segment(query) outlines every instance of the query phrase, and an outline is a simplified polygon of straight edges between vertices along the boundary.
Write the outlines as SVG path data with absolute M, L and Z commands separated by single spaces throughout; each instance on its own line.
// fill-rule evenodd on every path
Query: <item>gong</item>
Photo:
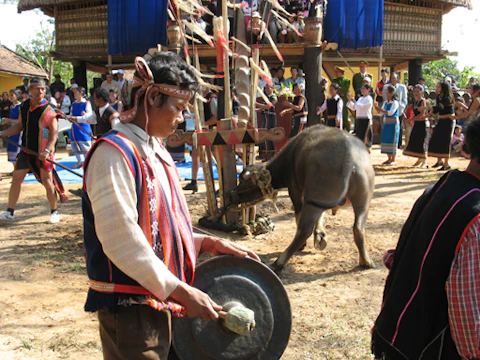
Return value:
M 205 292 L 218 304 L 224 307 L 226 311 L 233 307 L 242 306 L 254 312 L 255 327 L 246 335 L 240 335 L 227 329 L 222 319 L 208 322 L 197 318 L 174 318 L 172 323 L 174 348 L 180 360 L 279 360 L 287 346 L 291 332 L 292 320 L 291 308 L 287 293 L 280 280 L 266 265 L 249 258 L 239 258 L 228 256 L 221 256 L 213 258 L 202 263 L 197 267 L 193 286 Z

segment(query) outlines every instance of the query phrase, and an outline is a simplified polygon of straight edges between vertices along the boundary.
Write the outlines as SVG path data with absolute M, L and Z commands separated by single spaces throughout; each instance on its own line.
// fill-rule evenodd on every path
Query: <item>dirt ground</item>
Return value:
M 379 311 L 386 271 L 381 262 L 383 252 L 395 246 L 402 226 L 415 200 L 429 184 L 434 183 L 442 174 L 434 170 L 421 170 L 408 167 L 414 160 L 399 155 L 397 168 L 390 169 L 376 165 L 376 187 L 367 225 L 367 249 L 379 268 L 363 271 L 356 267 L 358 258 L 352 235 L 353 211 L 349 208 L 339 211 L 336 216 L 326 215 L 328 246 L 323 252 L 316 251 L 310 239 L 305 250 L 291 259 L 281 276 L 289 295 L 293 311 L 293 328 L 289 345 L 281 359 L 294 360 L 337 359 L 371 359 L 369 348 L 369 334 L 374 320 Z M 0 225 L 0 359 L 101 359 L 101 348 L 98 334 L 96 317 L 83 311 L 87 287 L 82 241 L 82 220 L 80 199 L 72 196 L 71 201 L 60 206 L 62 221 L 56 225 L 47 224 L 49 212 L 43 188 L 40 184 L 24 185 L 16 212 L 17 222 Z M 278 214 L 269 202 L 259 206 L 259 213 L 270 215 L 276 227 L 274 233 L 253 238 L 218 234 L 254 249 L 268 265 L 288 246 L 296 231 L 291 202 L 286 192 L 282 191 L 279 197 Z M 194 223 L 206 212 L 205 195 L 201 188 L 200 193 L 188 196 Z M 0 183 L 0 210 L 6 207 L 10 178 L 6 176 Z M 0 173 L 11 172 L 4 150 L 0 155 Z M 379 164 L 385 160 L 377 145 L 372 152 L 373 164 Z M 454 157 L 452 164 L 454 168 L 464 169 L 469 161 Z M 78 188 L 78 185 L 66 185 L 67 189 Z

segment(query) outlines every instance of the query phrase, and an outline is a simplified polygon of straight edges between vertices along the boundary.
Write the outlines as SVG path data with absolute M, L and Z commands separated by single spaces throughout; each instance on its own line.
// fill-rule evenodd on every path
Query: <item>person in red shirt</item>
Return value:
M 383 98 L 383 89 L 385 85 L 390 83 L 389 76 L 389 72 L 388 68 L 385 68 L 381 70 L 381 76 L 382 78 L 377 84 L 375 92 L 376 92 L 376 101 L 380 104 L 382 104 L 384 99 Z

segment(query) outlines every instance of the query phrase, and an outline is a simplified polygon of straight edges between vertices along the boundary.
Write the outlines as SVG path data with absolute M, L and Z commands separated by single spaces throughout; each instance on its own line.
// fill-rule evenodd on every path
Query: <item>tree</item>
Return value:
M 55 43 L 54 20 L 50 18 L 45 25 L 43 21 L 41 25 L 41 30 L 37 32 L 35 38 L 28 42 L 16 45 L 16 52 L 30 61 L 40 66 L 48 74 L 52 75 L 59 74 L 63 82 L 67 85 L 69 84 L 71 78 L 73 78 L 73 67 L 71 63 L 57 60 L 53 60 L 50 56 L 50 52 L 55 50 Z M 98 74 L 93 72 L 87 71 L 87 79 L 88 87 L 93 87 L 93 78 L 98 76 Z M 54 81 L 54 79 L 49 80 Z
M 434 88 L 438 82 L 448 76 L 452 78 L 460 89 L 465 89 L 468 84 L 469 80 L 472 76 L 476 76 L 480 75 L 474 71 L 474 67 L 465 66 L 463 70 L 459 70 L 458 61 L 447 58 L 447 59 L 433 61 L 423 65 L 422 68 L 423 77 L 426 83 L 429 88 Z

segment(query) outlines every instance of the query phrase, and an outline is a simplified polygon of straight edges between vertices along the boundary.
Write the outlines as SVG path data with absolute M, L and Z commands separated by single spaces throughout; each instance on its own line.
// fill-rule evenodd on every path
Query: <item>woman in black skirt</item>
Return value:
M 413 106 L 414 116 L 411 120 L 413 127 L 407 147 L 402 154 L 418 158 L 417 162 L 413 165 L 414 167 L 419 166 L 424 169 L 428 168 L 427 158 L 428 148 L 428 141 L 430 129 L 430 126 L 427 114 L 426 116 L 427 102 L 423 96 L 424 88 L 420 85 L 416 85 L 413 90 L 414 97 Z
M 372 87 L 368 84 L 364 84 L 361 89 L 361 96 L 356 102 L 354 97 L 349 93 L 347 93 L 348 102 L 347 106 L 350 110 L 355 111 L 356 116 L 355 123 L 355 135 L 363 142 L 364 142 L 368 149 L 370 149 L 372 145 L 372 119 L 373 99 L 370 94 Z
M 450 170 L 451 168 L 449 164 L 450 150 L 450 145 L 455 125 L 454 114 L 454 100 L 451 88 L 449 84 L 443 80 L 437 84 L 436 90 L 438 95 L 436 101 L 436 105 L 430 108 L 433 114 L 438 114 L 438 120 L 433 132 L 428 151 L 430 156 L 437 157 L 437 162 L 433 167 L 439 167 L 438 171 Z
M 289 138 L 293 138 L 302 131 L 307 121 L 308 109 L 307 99 L 305 97 L 302 93 L 302 87 L 298 84 L 293 85 L 294 98 L 293 103 L 287 103 L 288 109 L 283 110 L 280 114 L 282 117 L 285 113 L 293 111 L 292 122 L 292 126 Z

